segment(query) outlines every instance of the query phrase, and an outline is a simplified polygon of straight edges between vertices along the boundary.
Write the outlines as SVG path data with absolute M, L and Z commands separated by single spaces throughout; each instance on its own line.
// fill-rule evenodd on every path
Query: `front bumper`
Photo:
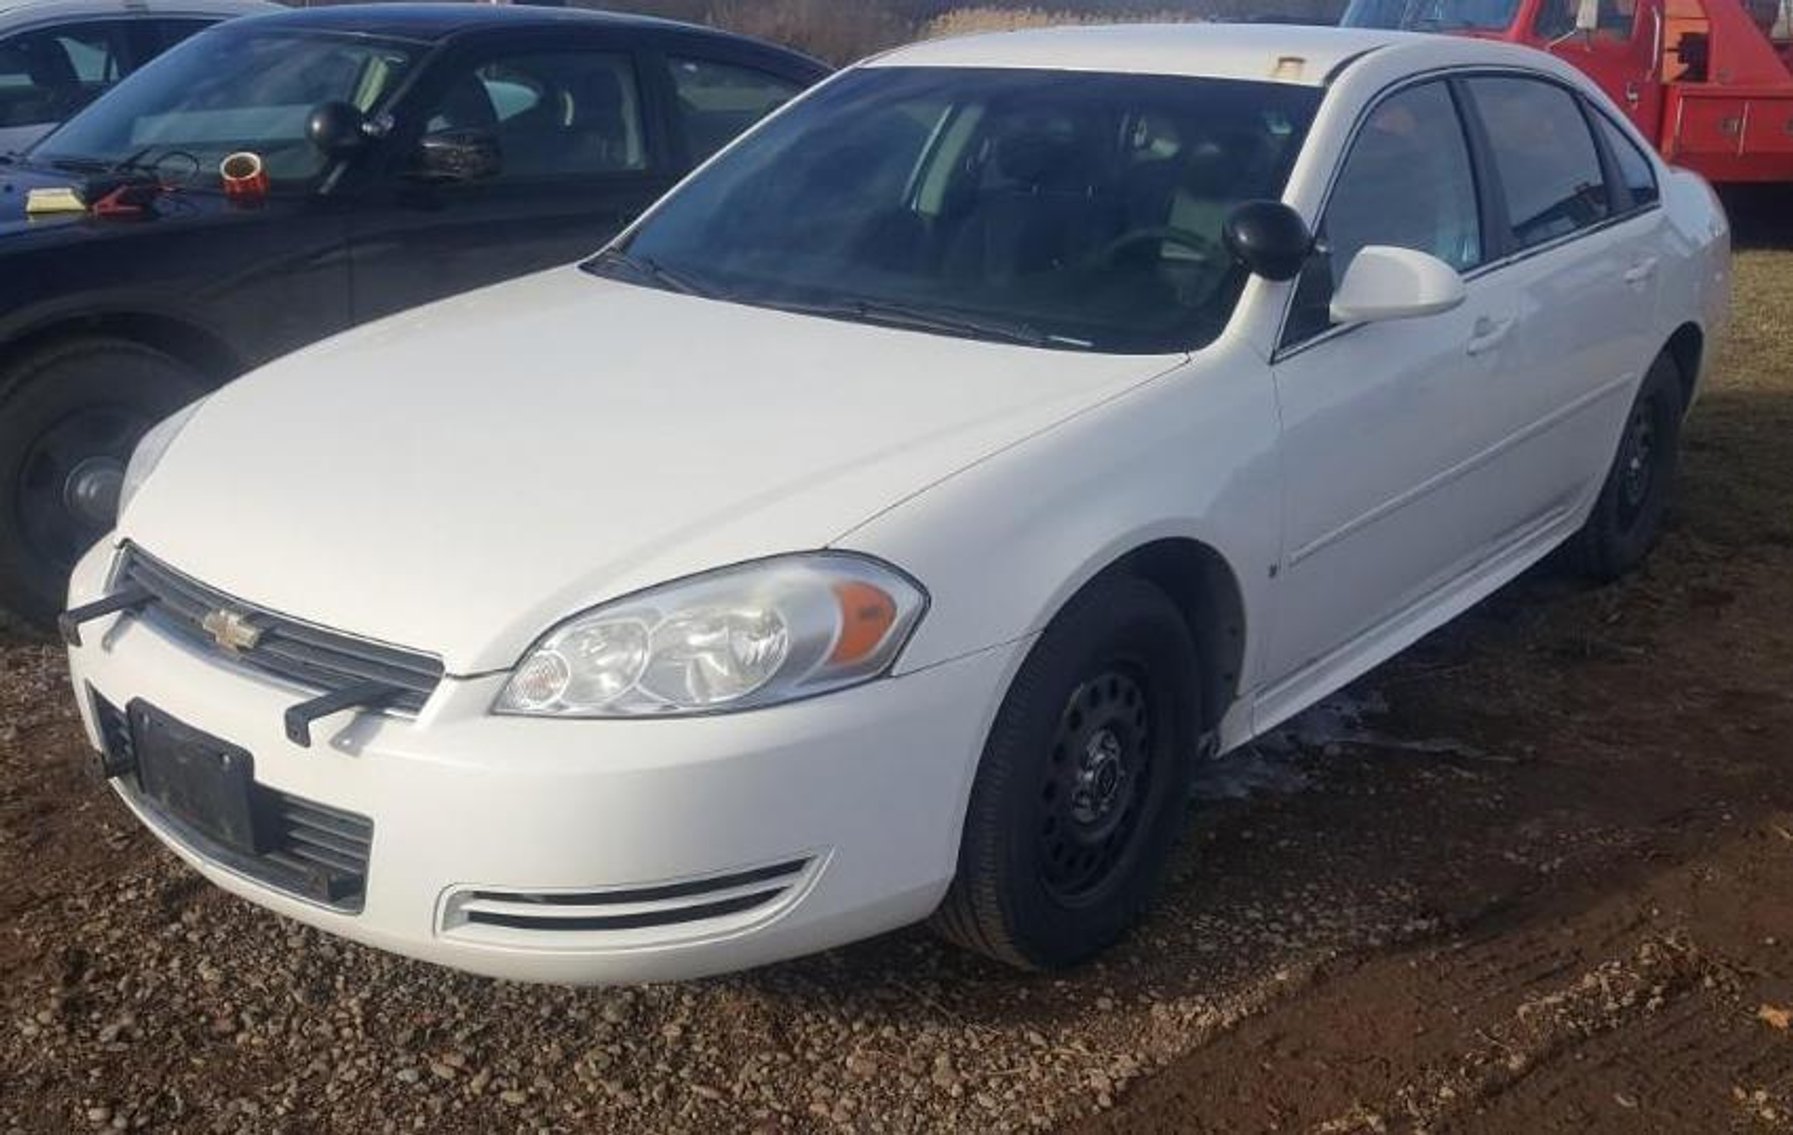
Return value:
M 264 906 L 335 934 L 406 955 L 495 977 L 573 984 L 674 980 L 736 970 L 835 946 L 919 920 L 936 906 L 953 874 L 966 799 L 985 735 L 1021 647 L 995 648 L 929 669 L 803 702 L 735 715 L 644 721 L 583 721 L 498 717 L 487 713 L 505 675 L 445 680 L 416 717 L 345 713 L 317 722 L 313 748 L 296 747 L 282 731 L 283 711 L 314 693 L 239 667 L 124 614 L 89 624 L 69 663 L 90 741 L 104 747 L 96 705 L 126 706 L 136 699 L 253 754 L 256 783 L 283 795 L 372 820 L 365 885 L 354 912 L 275 887 L 220 854 L 133 791 L 129 777 L 113 781 L 125 802 L 162 840 L 216 884 Z M 72 604 L 102 596 L 112 550 L 91 552 L 75 570 Z

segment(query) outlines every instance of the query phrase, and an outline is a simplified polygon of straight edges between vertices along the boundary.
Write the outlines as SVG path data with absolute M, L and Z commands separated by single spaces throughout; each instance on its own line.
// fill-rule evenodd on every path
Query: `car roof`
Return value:
M 674 29 L 719 37 L 725 33 L 648 16 L 603 11 L 518 4 L 462 3 L 370 3 L 324 6 L 290 10 L 257 19 L 257 25 L 341 31 L 421 41 L 435 41 L 484 29 L 518 29 L 589 26 Z
M 131 15 L 196 15 L 225 17 L 255 13 L 270 13 L 282 10 L 281 6 L 268 0 L 0 0 L 0 29 L 62 20 Z
M 1412 60 L 1415 70 L 1423 70 L 1429 57 L 1455 64 L 1478 61 L 1509 65 L 1531 61 L 1531 49 L 1478 40 L 1369 29 L 1287 25 L 1190 22 L 1186 23 L 1070 26 L 973 35 L 929 41 L 897 49 L 866 62 L 865 66 L 909 66 L 1027 68 L 1257 80 L 1313 86 L 1325 86 L 1341 69 L 1363 56 L 1393 52 Z

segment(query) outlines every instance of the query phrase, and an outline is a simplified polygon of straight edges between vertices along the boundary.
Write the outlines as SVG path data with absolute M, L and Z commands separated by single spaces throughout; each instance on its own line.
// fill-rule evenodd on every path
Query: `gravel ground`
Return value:
M 1540 571 L 1359 685 L 1348 698 L 1208 778 L 1159 910 L 1107 960 L 1063 976 L 1020 976 L 943 947 L 917 930 L 734 978 L 627 990 L 545 989 L 465 977 L 325 938 L 207 887 L 150 839 L 92 777 L 57 649 L 13 634 L 0 653 L 0 1131 L 989 1131 L 1087 1124 L 1111 1130 L 1692 1130 L 1781 1125 L 1793 1110 L 1793 1040 L 1773 1015 L 1793 1005 L 1792 918 L 1782 861 L 1793 854 L 1793 634 L 1793 466 L 1785 443 L 1793 424 L 1793 254 L 1747 254 L 1738 338 L 1692 431 L 1680 522 L 1647 573 L 1617 588 L 1588 592 Z

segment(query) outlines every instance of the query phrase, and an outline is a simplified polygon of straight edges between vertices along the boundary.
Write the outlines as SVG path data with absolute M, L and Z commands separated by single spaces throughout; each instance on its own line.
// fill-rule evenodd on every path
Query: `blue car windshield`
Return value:
M 223 26 L 192 37 L 144 67 L 27 151 L 30 163 L 81 170 L 152 169 L 166 177 L 197 186 L 217 185 L 219 161 L 235 151 L 258 152 L 274 187 L 306 183 L 323 173 L 327 157 L 305 137 L 309 113 L 323 102 L 344 101 L 370 113 L 382 107 L 416 63 L 417 47 L 367 38 L 277 30 L 261 31 L 250 21 L 244 27 Z
M 1503 31 L 1512 26 L 1520 0 L 1351 0 L 1340 22 L 1341 26 L 1395 30 L 1424 31 Z
M 770 121 L 657 207 L 628 238 L 586 265 L 589 271 L 734 302 L 961 336 L 1112 353 L 1158 353 L 1193 349 L 1216 337 L 1231 314 L 1246 275 L 1221 246 L 1222 221 L 1243 200 L 1279 197 L 1320 98 L 1318 89 L 1272 82 L 1018 69 L 868 67 L 842 76 Z

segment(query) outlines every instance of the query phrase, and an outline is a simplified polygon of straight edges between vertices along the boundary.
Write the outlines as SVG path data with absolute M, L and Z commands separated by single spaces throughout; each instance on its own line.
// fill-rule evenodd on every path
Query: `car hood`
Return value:
M 128 217 L 105 217 L 82 211 L 29 216 L 26 207 L 31 190 L 43 188 L 72 188 L 89 204 L 121 181 L 118 177 L 90 176 L 38 167 L 27 160 L 0 166 L 0 237 L 10 238 L 0 251 L 18 247 L 18 238 L 35 236 L 57 244 L 107 239 L 141 230 L 144 225 L 189 227 L 216 217 L 243 211 L 217 192 L 178 191 L 154 202 L 140 214 Z
M 552 623 L 594 604 L 669 579 L 765 555 L 822 547 L 865 520 L 999 449 L 1168 368 L 1175 360 L 1040 350 L 820 319 L 628 286 L 566 267 L 399 315 L 281 359 L 212 396 L 195 415 L 122 517 L 119 535 L 206 584 L 293 617 L 442 656 L 450 674 L 508 668 Z

